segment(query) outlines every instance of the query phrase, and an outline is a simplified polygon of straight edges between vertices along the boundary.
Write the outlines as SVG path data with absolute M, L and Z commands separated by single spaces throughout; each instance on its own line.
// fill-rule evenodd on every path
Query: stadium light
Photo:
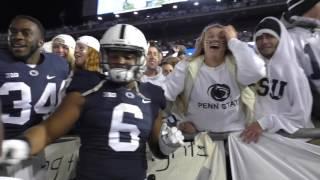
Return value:
M 179 7 L 177 5 L 173 5 L 172 7 L 173 9 L 177 9 Z
M 100 22 L 101 21 L 104 19 L 100 16 L 97 16 L 97 18 Z
M 199 2 L 197 1 L 193 3 L 194 6 L 198 6 L 199 4 Z

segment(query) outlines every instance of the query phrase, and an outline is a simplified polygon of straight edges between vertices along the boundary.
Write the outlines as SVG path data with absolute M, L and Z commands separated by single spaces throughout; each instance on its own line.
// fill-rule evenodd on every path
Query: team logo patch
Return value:
M 36 70 L 30 70 L 29 73 L 29 75 L 34 76 L 38 76 L 39 74 L 40 73 Z
M 144 99 L 143 97 L 142 102 L 144 104 L 151 103 L 151 100 L 149 99 Z
M 215 100 L 220 102 L 225 101 L 228 97 L 229 99 L 230 93 L 230 87 L 224 84 L 215 84 L 213 85 L 212 85 L 208 88 L 207 93 L 210 96 Z
M 107 97 L 116 98 L 117 97 L 117 93 L 113 92 L 103 92 L 103 97 Z
M 127 92 L 125 93 L 126 97 L 131 99 L 135 98 L 135 97 L 134 93 L 130 92 Z
M 13 72 L 15 73 L 5 73 L 5 77 L 8 78 L 18 78 L 19 77 L 19 73 Z
M 52 76 L 48 75 L 45 77 L 49 80 L 53 79 L 57 76 Z

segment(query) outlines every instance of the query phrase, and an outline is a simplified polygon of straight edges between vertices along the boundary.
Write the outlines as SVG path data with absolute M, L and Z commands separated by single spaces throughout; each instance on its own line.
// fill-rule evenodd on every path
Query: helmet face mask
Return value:
M 102 50 L 102 59 L 103 67 L 108 71 L 108 75 L 111 81 L 122 83 L 140 79 L 144 71 L 145 67 L 145 59 L 148 45 L 146 39 L 144 35 L 140 30 L 135 27 L 131 25 L 125 24 L 118 24 L 113 26 L 107 30 L 100 41 L 101 46 Z M 107 59 L 110 59 L 109 55 L 114 53 L 118 53 L 120 57 L 124 54 L 134 54 L 136 58 L 134 64 L 129 64 L 121 65 L 113 61 L 111 62 Z M 126 55 L 122 56 L 126 58 Z
M 102 56 L 104 61 L 103 65 L 107 71 L 109 79 L 115 82 L 121 83 L 133 81 L 134 80 L 138 80 L 143 73 L 144 71 L 144 64 L 138 64 L 138 61 L 141 61 L 142 56 L 136 52 L 133 52 L 121 50 L 110 50 L 106 51 L 102 50 Z

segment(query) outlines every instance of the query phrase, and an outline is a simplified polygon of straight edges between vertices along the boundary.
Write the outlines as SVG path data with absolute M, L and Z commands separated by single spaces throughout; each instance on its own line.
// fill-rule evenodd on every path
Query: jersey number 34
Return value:
M 57 90 L 56 83 L 51 82 L 47 84 L 42 93 L 39 99 L 33 105 L 33 101 L 32 96 L 33 93 L 30 86 L 23 82 L 7 82 L 2 85 L 0 89 L 0 96 L 8 96 L 11 92 L 15 91 L 21 93 L 20 99 L 12 100 L 12 104 L 14 115 L 7 112 L 3 112 L 2 117 L 3 122 L 6 123 L 13 124 L 22 125 L 29 121 L 31 116 L 32 110 L 33 109 L 35 113 L 39 114 L 46 115 L 52 112 L 61 99 L 62 90 L 66 81 L 63 81 L 60 87 L 61 87 L 57 96 Z

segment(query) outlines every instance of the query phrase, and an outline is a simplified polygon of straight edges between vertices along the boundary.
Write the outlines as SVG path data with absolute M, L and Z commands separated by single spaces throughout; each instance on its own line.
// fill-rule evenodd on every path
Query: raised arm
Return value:
M 235 29 L 230 25 L 224 28 L 227 40 L 228 40 L 228 46 L 232 53 L 235 58 L 236 63 L 237 67 L 237 77 L 239 82 L 244 85 L 249 85 L 255 83 L 264 77 L 265 77 L 266 73 L 265 64 L 263 60 L 258 55 L 246 42 L 243 42 L 238 39 L 237 40 L 237 35 Z
M 161 86 L 163 89 L 164 90 L 166 99 L 170 101 L 175 101 L 176 97 L 183 91 L 184 87 L 186 73 L 188 65 L 188 64 L 187 60 L 183 60 L 176 64 L 176 65 L 173 71 L 169 74 L 164 82 Z

